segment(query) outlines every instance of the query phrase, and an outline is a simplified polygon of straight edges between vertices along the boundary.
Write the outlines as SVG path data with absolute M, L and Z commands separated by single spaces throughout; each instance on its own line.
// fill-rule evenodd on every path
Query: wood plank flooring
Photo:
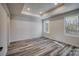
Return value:
M 75 53 L 74 54 L 74 50 L 72 46 L 65 44 L 60 43 L 50 39 L 44 38 L 39 38 L 37 39 L 32 39 L 20 41 L 14 42 L 9 45 L 8 50 L 7 56 L 64 56 L 68 55 L 66 56 L 75 55 L 79 55 L 77 52 L 79 51 L 77 48 Z

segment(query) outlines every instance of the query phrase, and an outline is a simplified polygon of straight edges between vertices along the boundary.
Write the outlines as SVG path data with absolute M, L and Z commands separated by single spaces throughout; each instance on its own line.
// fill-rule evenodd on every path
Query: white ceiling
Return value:
M 24 6 L 22 12 L 26 12 L 34 15 L 40 15 L 40 12 L 44 13 L 46 11 L 54 7 L 55 7 L 54 3 L 28 3 L 24 4 Z M 27 10 L 27 8 L 30 8 L 30 11 Z
M 30 16 L 40 16 L 41 17 L 40 15 L 39 12 L 42 12 L 42 13 L 45 12 L 50 9 L 55 7 L 56 5 L 54 5 L 54 3 L 25 3 L 25 4 L 22 4 L 22 3 L 10 3 L 10 4 L 7 4 L 8 7 L 11 15 L 30 15 Z M 74 10 L 74 9 L 78 9 L 79 8 L 79 4 L 77 3 L 77 4 L 76 3 L 65 3 L 63 8 L 61 8 L 54 11 L 53 11 L 47 14 L 47 16 L 45 16 L 46 18 L 47 16 L 54 16 L 54 15 L 61 14 L 61 13 L 68 12 L 68 11 Z M 30 8 L 30 11 L 27 11 L 27 8 Z M 44 16 L 43 17 L 44 17 Z
M 12 15 L 24 14 L 25 12 L 26 15 L 30 14 L 28 15 L 36 16 L 40 16 L 40 13 L 38 12 L 43 12 L 41 13 L 45 12 L 50 9 L 54 7 L 55 7 L 54 3 L 27 3 L 23 4 L 19 3 L 11 3 L 6 5 L 8 6 L 8 7 L 11 14 Z M 30 11 L 27 11 L 27 8 L 30 8 Z

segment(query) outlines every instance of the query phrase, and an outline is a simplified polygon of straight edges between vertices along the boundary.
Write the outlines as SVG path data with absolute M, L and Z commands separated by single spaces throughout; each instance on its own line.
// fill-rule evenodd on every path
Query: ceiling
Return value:
M 26 11 L 26 15 L 28 13 L 32 15 L 36 15 L 39 16 L 41 11 L 41 13 L 43 13 L 48 10 L 55 7 L 54 3 L 27 3 L 26 5 L 25 3 L 22 11 L 23 12 L 25 13 Z M 30 8 L 30 11 L 27 10 L 27 8 Z
M 47 16 L 42 18 L 43 19 L 51 17 L 62 14 L 72 11 L 79 9 L 79 3 L 64 3 L 64 4 L 60 6 L 53 10 L 53 8 L 49 13 L 48 11 Z
M 21 14 L 22 9 L 24 5 L 25 4 L 19 3 L 8 3 L 7 5 L 10 13 L 11 15 L 12 16 Z
M 50 9 L 55 7 L 54 3 L 27 3 L 23 4 L 19 3 L 9 3 L 11 4 L 7 4 L 9 10 L 11 14 L 12 15 L 16 15 L 23 14 L 35 16 L 40 16 L 40 12 L 44 13 L 45 12 Z M 27 8 L 30 8 L 30 11 L 27 10 Z
M 9 3 L 7 5 L 10 12 L 11 16 L 14 16 L 14 15 L 16 16 L 16 15 L 29 15 L 30 16 L 42 17 L 43 18 L 47 17 L 47 16 L 54 16 L 54 15 L 61 14 L 61 13 L 65 13 L 65 12 L 71 11 L 71 10 L 74 10 L 79 8 L 79 4 L 78 3 L 65 3 L 62 6 L 59 6 L 60 4 L 55 5 L 54 3 Z M 42 12 L 43 15 L 40 15 L 40 12 Z M 30 8 L 30 10 L 27 9 Z M 44 17 L 45 14 L 46 16 Z M 49 11 L 48 13 L 47 11 Z M 58 6 L 58 7 L 57 6 Z M 51 11 L 50 11 L 51 10 Z M 47 14 L 47 15 L 46 14 Z

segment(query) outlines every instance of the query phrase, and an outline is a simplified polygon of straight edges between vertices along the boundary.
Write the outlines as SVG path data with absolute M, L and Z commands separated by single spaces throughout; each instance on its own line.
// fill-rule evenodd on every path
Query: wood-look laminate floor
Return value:
M 63 55 L 61 56 L 68 55 L 74 55 L 72 53 L 72 49 L 73 47 L 68 45 L 59 43 L 50 39 L 44 38 L 39 38 L 37 39 L 32 39 L 20 41 L 14 42 L 9 45 L 8 50 L 7 56 L 60 56 Z M 78 54 L 77 53 L 77 55 L 78 55 Z

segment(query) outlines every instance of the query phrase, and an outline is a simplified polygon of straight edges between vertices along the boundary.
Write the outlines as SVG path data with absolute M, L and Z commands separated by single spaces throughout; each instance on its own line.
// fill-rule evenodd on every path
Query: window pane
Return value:
M 66 16 L 65 23 L 65 32 L 71 34 L 79 34 L 79 23 L 78 16 L 68 16 L 67 18 Z
M 48 28 L 49 29 L 48 25 L 49 27 L 49 21 L 47 20 L 45 21 L 44 22 L 44 32 L 48 33 L 49 32 Z

